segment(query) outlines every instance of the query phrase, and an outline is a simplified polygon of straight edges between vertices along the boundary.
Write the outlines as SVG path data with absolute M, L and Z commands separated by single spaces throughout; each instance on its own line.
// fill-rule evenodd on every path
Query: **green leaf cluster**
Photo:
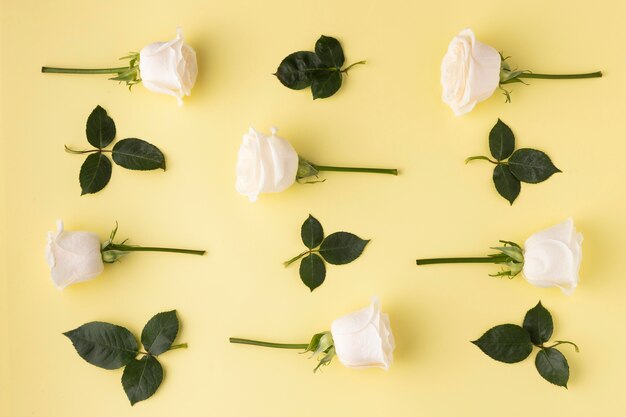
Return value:
M 133 138 L 122 139 L 115 144 L 111 150 L 103 149 L 111 144 L 116 135 L 116 127 L 113 120 L 99 104 L 88 117 L 86 127 L 86 134 L 88 142 L 97 149 L 78 151 L 66 147 L 67 152 L 77 154 L 89 154 L 81 167 L 79 178 L 81 189 L 81 195 L 95 193 L 103 189 L 110 180 L 112 172 L 112 162 L 105 154 L 110 152 L 114 163 L 124 168 L 134 170 L 153 170 L 166 168 L 164 155 L 157 147 L 141 139 Z
M 370 240 L 364 240 L 353 234 L 348 232 L 335 232 L 324 238 L 324 232 L 321 223 L 310 214 L 301 227 L 301 237 L 304 244 L 308 249 L 283 264 L 287 266 L 296 261 L 302 258 L 299 270 L 300 277 L 304 284 L 312 291 L 318 287 L 324 282 L 326 275 L 326 268 L 325 261 L 331 264 L 338 265 L 348 264 L 358 258 Z
M 342 78 L 352 66 L 365 63 L 365 61 L 361 61 L 342 69 L 345 59 L 342 47 L 337 39 L 322 35 L 315 44 L 315 52 L 303 51 L 292 53 L 282 60 L 275 74 L 274 74 L 284 86 L 294 90 L 299 90 L 310 87 L 314 99 L 330 97 L 338 91 L 342 84 Z
M 578 348 L 574 343 L 566 341 L 557 341 L 551 346 L 543 345 L 552 338 L 553 328 L 553 321 L 550 313 L 540 302 L 526 313 L 522 326 L 511 324 L 498 325 L 490 329 L 478 339 L 471 342 L 493 359 L 505 363 L 517 363 L 527 358 L 532 353 L 534 345 L 540 349 L 535 358 L 535 366 L 540 375 L 550 383 L 567 388 L 567 383 L 569 379 L 569 366 L 565 357 L 555 346 L 562 344 L 572 344 L 578 353 Z
M 71 341 L 77 352 L 84 360 L 98 367 L 110 370 L 124 368 L 121 381 L 131 405 L 147 399 L 155 393 L 163 380 L 163 369 L 157 358 L 160 354 L 173 349 L 187 347 L 186 343 L 173 346 L 179 330 L 179 322 L 175 310 L 166 312 L 158 313 L 147 322 L 141 334 L 141 342 L 146 352 L 140 351 L 136 338 L 129 330 L 121 326 L 103 322 L 89 322 L 75 329 L 64 333 Z M 140 359 L 136 359 L 138 355 L 143 355 Z
M 491 130 L 489 136 L 489 144 L 490 152 L 495 161 L 485 156 L 476 156 L 467 158 L 466 163 L 473 160 L 486 160 L 496 165 L 493 172 L 493 180 L 495 187 L 499 194 L 512 204 L 518 196 L 521 190 L 521 182 L 533 184 L 543 182 L 556 173 L 561 172 L 552 162 L 548 155 L 541 151 L 529 148 L 523 148 L 515 150 L 515 138 L 511 129 L 499 119 Z

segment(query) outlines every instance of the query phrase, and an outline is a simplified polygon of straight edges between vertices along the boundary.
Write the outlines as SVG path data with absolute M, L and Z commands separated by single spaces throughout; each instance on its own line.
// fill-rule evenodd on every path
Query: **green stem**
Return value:
M 203 255 L 207 252 L 203 250 L 177 249 L 177 248 L 148 247 L 145 247 L 129 245 L 109 243 L 105 250 L 109 249 L 122 251 L 127 252 L 131 252 L 135 251 L 138 252 L 142 251 L 147 252 L 163 252 L 180 253 L 198 255 Z
M 310 344 L 288 344 L 265 342 L 247 339 L 237 338 L 229 338 L 230 343 L 239 344 L 243 344 L 259 346 L 274 348 L 287 349 L 307 349 Z
M 92 153 L 105 152 L 112 153 L 112 150 L 97 149 L 80 151 L 74 150 L 70 148 L 66 145 L 63 146 L 65 146 L 65 150 L 67 153 L 76 154 L 83 154 Z
M 385 174 L 398 175 L 398 169 L 367 168 L 351 167 L 341 167 L 318 165 L 310 163 L 312 167 L 318 171 L 350 172 L 371 173 Z
M 561 344 L 569 344 L 574 346 L 576 352 L 579 352 L 579 348 L 575 343 L 568 341 L 558 341 L 558 340 L 551 346 L 541 346 L 539 347 L 546 348 L 552 348 L 557 346 Z
M 470 257 L 448 258 L 439 258 L 419 259 L 415 260 L 417 265 L 442 264 L 465 263 L 492 263 L 497 264 L 507 262 L 508 256 L 503 254 L 499 254 L 499 255 L 487 257 Z
M 346 69 L 341 70 L 342 73 L 346 73 L 353 67 L 357 65 L 366 64 L 366 60 L 362 60 L 354 63 L 345 68 Z
M 186 343 L 181 343 L 183 344 L 172 345 L 167 351 L 172 350 L 184 348 L 184 349 L 188 348 L 188 344 Z
M 471 156 L 473 157 L 468 157 L 465 161 L 466 164 L 474 160 L 485 160 L 490 162 L 493 164 L 498 165 L 500 162 L 493 160 L 485 156 Z
M 320 252 L 317 250 L 309 250 L 305 251 L 287 261 L 283 262 L 283 264 L 286 268 L 287 267 L 296 261 L 304 256 L 313 252 Z
M 126 71 L 130 68 L 127 66 L 125 67 L 110 68 L 90 69 L 64 68 L 52 67 L 42 67 L 41 70 L 42 73 L 52 73 L 75 74 L 118 74 L 122 72 Z
M 598 78 L 602 77 L 602 71 L 596 71 L 598 72 L 575 74 L 543 74 L 528 72 L 522 73 L 515 78 L 523 78 L 546 79 L 577 79 L 594 78 Z

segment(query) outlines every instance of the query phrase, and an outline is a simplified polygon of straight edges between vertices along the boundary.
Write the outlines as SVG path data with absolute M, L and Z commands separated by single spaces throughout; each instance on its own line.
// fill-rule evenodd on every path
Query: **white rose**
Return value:
M 388 316 L 381 312 L 379 300 L 375 296 L 370 306 L 358 311 L 335 320 L 331 326 L 331 331 L 337 356 L 342 364 L 349 368 L 360 368 L 379 367 L 387 370 L 392 362 L 395 345 Z
M 243 142 L 239 150 L 236 171 L 237 178 L 236 183 L 236 188 L 239 193 L 248 197 L 250 201 L 256 201 L 260 193 L 270 193 L 283 191 L 289 187 L 295 182 L 299 161 L 298 155 L 292 146 L 284 139 L 276 136 L 277 129 L 273 128 L 269 137 L 250 128 L 248 133 L 243 136 Z
M 171 95 L 176 97 L 179 105 L 182 105 L 182 97 L 190 95 L 191 90 L 195 83 L 198 71 L 195 50 L 184 42 L 181 29 L 177 27 L 177 37 L 169 42 L 157 42 L 144 47 L 140 52 L 139 66 L 141 81 L 149 91 Z
M 500 75 L 501 59 L 500 55 L 495 49 L 476 40 L 473 31 L 469 29 L 463 29 L 450 43 L 441 65 L 441 83 L 443 87 L 442 100 L 449 105 L 457 116 L 470 112 L 478 102 L 483 101 L 490 97 L 498 86 L 500 81 Z
M 581 233 L 577 233 L 571 218 L 564 222 L 533 235 L 526 240 L 525 245 L 523 274 L 526 280 L 533 285 L 540 287 L 559 287 L 566 295 L 571 295 L 578 284 L 579 278 L 579 269 L 582 257 L 582 245 L 583 237 Z
M 101 245 L 99 237 L 95 233 L 78 231 L 64 231 L 62 221 L 58 220 L 57 225 L 57 233 L 49 232 L 46 253 L 46 260 L 51 269 L 51 275 L 53 282 L 58 289 L 62 289 L 71 284 L 86 281 L 96 277 L 103 272 L 104 268 L 101 252 Z

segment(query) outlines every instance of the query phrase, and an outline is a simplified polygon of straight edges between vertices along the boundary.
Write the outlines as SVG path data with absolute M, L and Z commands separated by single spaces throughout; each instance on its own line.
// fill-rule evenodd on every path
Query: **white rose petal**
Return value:
M 239 193 L 248 197 L 250 201 L 256 201 L 260 193 L 274 193 L 283 191 L 289 187 L 295 182 L 299 160 L 298 155 L 292 146 L 284 139 L 276 136 L 277 129 L 273 128 L 269 137 L 250 128 L 249 132 L 243 136 L 243 142 L 239 150 L 236 171 L 237 178 L 236 183 L 236 188 Z
M 583 237 L 581 233 L 577 233 L 571 218 L 564 222 L 543 231 L 537 233 L 528 238 L 525 244 L 523 275 L 528 282 L 539 287 L 558 287 L 567 295 L 571 295 L 579 282 L 579 270 L 582 258 L 582 245 Z
M 59 219 L 56 232 L 49 232 L 46 250 L 46 260 L 51 270 L 51 277 L 56 287 L 61 290 L 71 284 L 86 281 L 94 278 L 102 273 L 104 269 L 104 265 L 101 254 L 101 245 L 99 237 L 95 233 L 76 231 L 63 231 L 63 224 Z
M 501 58 L 499 53 L 493 48 L 476 40 L 473 31 L 469 29 L 463 29 L 450 43 L 447 52 L 443 59 L 441 66 L 441 83 L 443 87 L 442 100 L 449 105 L 457 116 L 470 112 L 478 102 L 483 101 L 490 97 L 498 86 L 500 81 Z
M 387 370 L 392 362 L 395 343 L 388 316 L 382 313 L 378 299 L 374 297 L 370 306 L 358 311 L 335 320 L 331 326 L 331 331 L 337 356 L 343 365 L 350 368 L 363 368 L 378 367 Z
M 195 50 L 184 42 L 181 29 L 177 27 L 177 37 L 169 42 L 157 42 L 144 47 L 140 52 L 139 66 L 142 83 L 150 91 L 176 96 L 179 105 L 182 105 L 182 97 L 190 95 L 191 90 L 195 83 L 198 71 Z

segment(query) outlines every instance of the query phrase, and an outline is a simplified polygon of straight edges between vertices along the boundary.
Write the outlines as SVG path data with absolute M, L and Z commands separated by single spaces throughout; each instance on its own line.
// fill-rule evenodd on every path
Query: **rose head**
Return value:
M 192 88 L 195 83 L 198 71 L 195 50 L 185 43 L 182 34 L 182 30 L 178 27 L 176 38 L 168 42 L 158 42 L 147 45 L 140 52 L 139 65 L 141 80 L 146 88 L 151 91 L 175 96 L 181 106 L 183 96 L 189 96 Z
M 61 290 L 71 284 L 86 281 L 95 278 L 103 272 L 104 268 L 101 252 L 101 245 L 99 237 L 95 233 L 79 231 L 64 231 L 62 221 L 58 220 L 56 232 L 49 232 L 46 253 L 46 260 L 51 270 L 52 280 L 56 287 Z
M 331 324 L 331 331 L 337 356 L 342 364 L 349 368 L 361 368 L 378 367 L 387 370 L 392 362 L 395 345 L 394 339 L 387 314 L 382 313 L 379 301 L 375 296 L 370 306 L 353 313 L 337 319 Z
M 248 197 L 250 201 L 256 201 L 260 193 L 274 193 L 283 191 L 295 183 L 299 160 L 298 154 L 290 144 L 284 139 L 276 136 L 277 128 L 272 128 L 270 137 L 250 128 L 248 133 L 243 136 L 243 142 L 239 150 L 236 172 L 237 177 L 236 188 L 239 193 Z
M 528 238 L 525 243 L 523 275 L 529 283 L 538 287 L 558 287 L 567 295 L 571 295 L 579 282 L 579 270 L 582 257 L 582 234 L 577 232 L 571 218 L 564 222 L 535 234 Z
M 442 100 L 449 105 L 457 116 L 470 112 L 476 104 L 489 98 L 499 86 L 500 80 L 501 56 L 495 49 L 476 40 L 473 31 L 468 28 L 460 32 L 450 43 L 441 65 L 441 82 L 443 89 Z

